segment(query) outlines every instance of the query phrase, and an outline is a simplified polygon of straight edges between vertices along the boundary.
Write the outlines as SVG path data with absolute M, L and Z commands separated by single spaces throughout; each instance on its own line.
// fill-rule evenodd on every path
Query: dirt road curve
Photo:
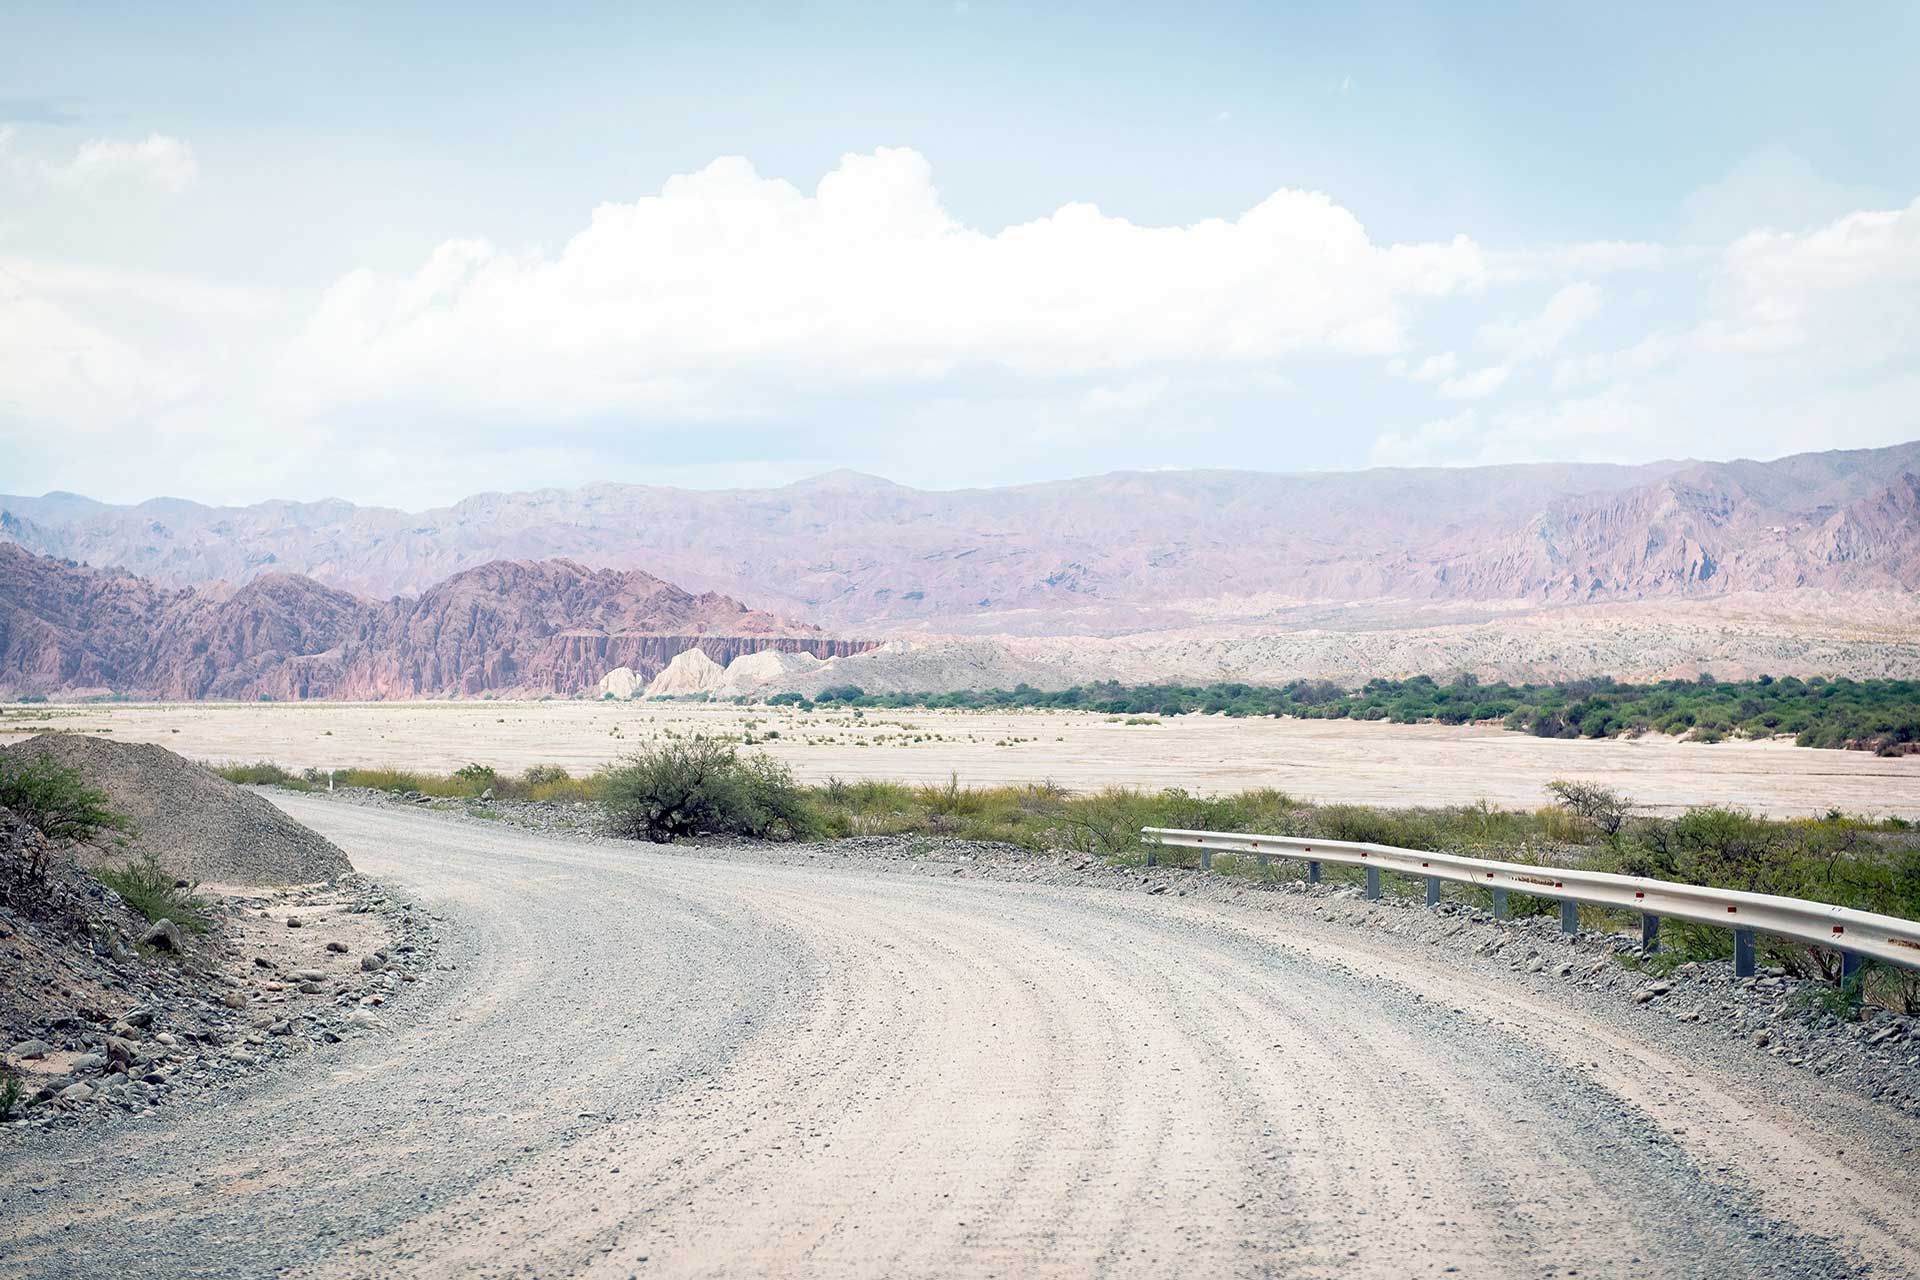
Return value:
M 776 1276 L 1895 1276 L 1920 1272 L 1912 1168 L 1915 1134 L 1802 1078 L 1776 1090 L 1677 1059 L 1621 1025 L 1568 1012 L 1443 955 L 1311 920 L 1140 894 L 778 866 L 560 842 L 417 815 L 289 797 L 285 806 L 448 921 L 442 965 L 388 1032 L 333 1047 L 208 1102 L 15 1152 L 0 1185 L 0 1276 Z

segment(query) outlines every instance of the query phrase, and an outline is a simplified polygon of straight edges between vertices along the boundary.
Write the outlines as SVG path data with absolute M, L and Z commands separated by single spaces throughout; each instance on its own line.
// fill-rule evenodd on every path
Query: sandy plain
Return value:
M 1841 811 L 1920 818 L 1920 755 L 1887 760 L 1863 753 L 1802 749 L 1786 741 L 1699 744 L 1652 736 L 1634 740 L 1544 740 L 1498 728 L 1189 716 L 1142 724 L 1091 713 L 872 711 L 863 714 L 710 704 L 555 700 L 391 703 L 101 704 L 7 708 L 0 716 L 0 744 L 44 731 L 93 733 L 157 744 L 206 762 L 272 760 L 294 769 L 376 766 L 444 772 L 475 760 L 509 773 L 543 762 L 587 772 L 651 742 L 698 734 L 739 737 L 785 761 L 802 781 L 867 778 L 976 785 L 1047 780 L 1079 791 L 1107 786 L 1182 787 L 1204 794 L 1270 785 L 1316 801 L 1394 805 L 1489 803 L 1529 809 L 1545 802 L 1544 784 L 1560 777 L 1602 781 L 1658 812 L 1713 802 L 1782 817 Z

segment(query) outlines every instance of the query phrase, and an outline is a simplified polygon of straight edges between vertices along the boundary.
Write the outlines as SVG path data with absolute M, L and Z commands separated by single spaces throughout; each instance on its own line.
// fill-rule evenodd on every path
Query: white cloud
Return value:
M 1471 373 L 1445 379 L 1438 387 L 1439 394 L 1447 398 L 1462 399 L 1478 399 L 1492 394 L 1504 386 L 1512 372 L 1511 367 L 1503 364 L 1486 367 Z
M 1806 233 L 1752 232 L 1727 248 L 1714 294 L 1715 312 L 1701 334 L 1703 343 L 1716 349 L 1812 356 L 1823 366 L 1860 367 L 1916 356 L 1920 347 L 1920 199 L 1901 210 L 1853 213 Z
M 842 462 L 924 483 L 989 482 L 1131 465 L 1341 466 L 1360 461 L 1379 422 L 1372 461 L 1443 465 L 1556 458 L 1756 455 L 1920 437 L 1920 208 L 1851 212 L 1809 229 L 1751 231 L 1710 248 L 1603 242 L 1486 250 L 1471 240 L 1384 246 L 1328 195 L 1283 189 L 1240 215 L 1153 228 L 1078 203 L 996 233 L 965 225 L 948 210 L 917 152 L 886 150 L 846 157 L 809 192 L 727 159 L 668 181 L 656 196 L 602 206 L 555 252 L 515 250 L 479 237 L 446 240 L 407 271 L 351 271 L 319 294 L 292 295 L 16 252 L 0 255 L 0 474 L 125 498 L 171 490 L 207 495 L 208 475 L 237 476 L 218 497 L 331 491 L 389 501 L 604 475 L 781 474 Z M 0 140 L 0 169 L 54 214 L 84 203 L 103 239 L 137 232 L 152 202 L 60 189 L 50 177 L 67 159 L 22 154 L 25 136 Z M 98 151 L 90 180 L 149 172 Z M 403 460 L 426 454 L 454 459 L 424 475 Z
M 1872 186 L 1835 183 L 1821 176 L 1807 160 L 1786 148 L 1775 145 L 1746 157 L 1720 180 L 1697 189 L 1683 203 L 1684 234 L 1695 242 L 1723 242 L 1757 229 L 1804 231 L 1864 208 L 1884 207 L 1894 202 L 1891 193 Z
M 1555 390 L 1575 389 L 1649 373 L 1666 365 L 1690 346 L 1691 337 L 1658 330 L 1622 350 L 1593 352 L 1556 361 L 1552 380 Z
M 369 400 L 543 416 L 741 414 L 791 404 L 794 397 L 838 396 L 987 375 L 1049 381 L 1160 369 L 1254 366 L 1298 355 L 1388 355 L 1403 346 L 1407 309 L 1421 299 L 1479 288 L 1485 271 L 1478 248 L 1464 238 L 1441 244 L 1378 246 L 1350 213 L 1319 193 L 1281 190 L 1235 219 L 1210 219 L 1183 227 L 1144 227 L 1081 203 L 992 235 L 961 225 L 942 206 L 925 159 L 909 149 L 846 156 L 810 196 L 733 158 L 669 181 L 658 196 L 603 206 L 557 256 L 508 254 L 478 239 L 445 243 L 410 277 L 356 272 L 330 289 L 284 370 L 310 411 L 340 411 Z
M 1854 212 L 1810 231 L 1748 233 L 1720 251 L 1696 325 L 1654 331 L 1621 348 L 1568 355 L 1556 362 L 1552 397 L 1382 435 L 1374 447 L 1375 458 L 1464 464 L 1548 460 L 1636 461 L 1665 456 L 1771 456 L 1803 450 L 1882 445 L 1920 437 L 1920 200 L 1900 210 Z M 1558 320 L 1498 330 L 1510 350 L 1552 350 L 1578 328 L 1564 307 Z
M 1451 350 L 1424 358 L 1418 365 L 1410 365 L 1403 357 L 1396 357 L 1388 363 L 1388 370 L 1392 375 L 1420 382 L 1429 382 L 1448 377 L 1457 371 L 1458 363 L 1456 354 Z
M 1520 322 L 1498 322 L 1482 326 L 1479 336 L 1481 343 L 1501 356 L 1511 365 L 1539 360 L 1557 349 L 1599 311 L 1603 293 L 1591 283 L 1582 281 L 1567 285 L 1555 293 L 1536 316 Z
M 1378 438 L 1373 445 L 1368 459 L 1371 465 L 1400 467 L 1446 465 L 1460 454 L 1462 444 L 1471 437 L 1478 420 L 1475 410 L 1468 409 L 1445 418 L 1430 420 L 1408 433 L 1388 433 Z
M 56 169 L 52 175 L 56 181 L 73 185 L 83 185 L 128 178 L 144 181 L 176 194 L 185 191 L 198 180 L 199 169 L 192 149 L 184 140 L 153 132 L 139 142 L 96 138 L 83 143 L 71 161 Z

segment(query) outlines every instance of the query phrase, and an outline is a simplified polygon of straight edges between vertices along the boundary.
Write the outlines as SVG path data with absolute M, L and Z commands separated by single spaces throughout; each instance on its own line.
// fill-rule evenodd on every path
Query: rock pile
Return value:
M 332 885 L 223 900 L 213 905 L 218 931 L 186 942 L 186 955 L 142 957 L 122 945 L 78 946 L 60 927 L 14 908 L 0 908 L 0 954 L 12 962 L 53 954 L 64 959 L 56 977 L 35 971 L 28 980 L 40 998 L 32 1009 L 0 1007 L 0 1048 L 7 1070 L 24 1082 L 23 1108 L 5 1128 L 29 1130 L 66 1126 L 113 1114 L 138 1114 L 198 1090 L 224 1087 L 270 1060 L 376 1031 L 393 996 L 427 970 L 434 936 L 431 921 L 355 874 Z M 104 921 L 98 936 L 106 938 L 124 907 L 104 889 L 92 908 Z M 339 933 L 352 941 L 272 928 L 283 920 L 302 919 L 318 934 Z

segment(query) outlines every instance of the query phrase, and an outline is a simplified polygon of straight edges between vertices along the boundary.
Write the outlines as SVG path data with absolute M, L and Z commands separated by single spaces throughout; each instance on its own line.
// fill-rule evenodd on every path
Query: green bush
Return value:
M 476 762 L 466 765 L 454 771 L 453 777 L 469 785 L 477 792 L 493 788 L 498 780 L 496 771 L 490 766 Z
M 163 868 L 151 852 L 144 852 L 123 867 L 103 869 L 97 873 L 100 880 L 116 891 L 126 903 L 150 921 L 168 919 L 184 930 L 198 934 L 205 932 L 209 924 L 205 901 L 196 895 L 197 885 L 178 886 L 174 875 Z
M 251 763 L 229 763 L 211 767 L 211 771 L 228 781 L 243 785 L 269 785 L 297 791 L 312 791 L 315 783 L 309 778 L 294 774 L 269 760 Z
M 732 745 L 709 739 L 694 739 L 645 749 L 606 773 L 601 791 L 613 834 L 662 842 L 700 834 L 734 834 L 762 838 L 801 838 L 819 830 L 819 818 L 785 766 L 765 756 L 742 757 Z
M 87 841 L 106 831 L 129 831 L 131 820 L 107 808 L 107 794 L 91 786 L 80 771 L 59 764 L 50 754 L 43 753 L 22 763 L 12 756 L 0 755 L 0 806 L 15 811 L 49 839 L 62 842 Z

